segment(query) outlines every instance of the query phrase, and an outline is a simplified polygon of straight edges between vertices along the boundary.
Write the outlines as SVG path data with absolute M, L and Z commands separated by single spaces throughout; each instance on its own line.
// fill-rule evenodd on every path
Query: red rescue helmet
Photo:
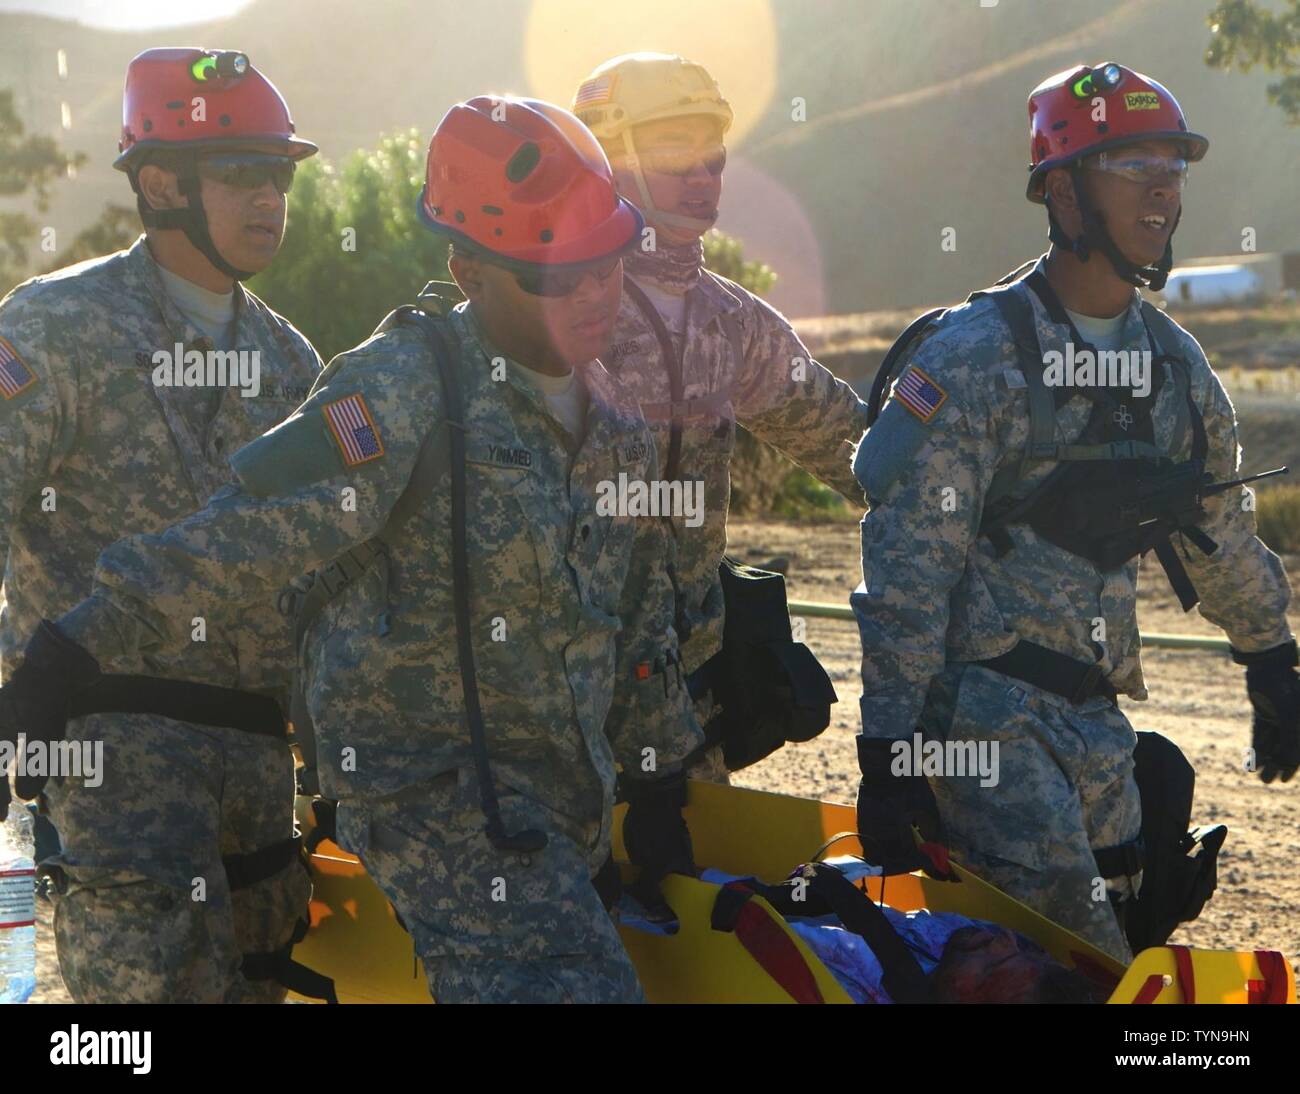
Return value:
M 1048 78 L 1032 91 L 1028 99 L 1031 145 L 1031 172 L 1027 190 L 1029 200 L 1043 204 L 1045 177 L 1050 170 L 1066 167 L 1087 156 L 1109 149 L 1146 140 L 1168 140 L 1180 143 L 1189 162 L 1201 161 L 1208 147 L 1208 138 L 1189 131 L 1181 107 L 1171 93 L 1157 81 L 1114 62 L 1090 66 L 1080 65 Z
M 159 149 L 186 149 L 255 144 L 282 145 L 284 154 L 298 160 L 318 152 L 317 144 L 298 138 L 286 102 L 274 85 L 252 66 L 246 54 L 193 47 L 166 47 L 146 50 L 135 57 L 128 66 L 124 92 L 122 134 L 114 167 L 127 172 L 147 151 Z
M 610 164 L 595 138 L 575 116 L 560 107 L 535 99 L 481 96 L 453 106 L 438 124 L 428 147 L 425 185 L 417 205 L 420 218 L 429 228 L 504 265 L 527 269 L 583 266 L 621 252 L 636 241 L 645 223 L 637 208 L 617 193 Z

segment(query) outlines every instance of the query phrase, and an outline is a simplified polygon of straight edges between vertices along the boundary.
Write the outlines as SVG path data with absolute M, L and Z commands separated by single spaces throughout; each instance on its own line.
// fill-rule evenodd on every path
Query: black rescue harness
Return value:
M 1009 528 L 1027 524 L 1041 538 L 1110 572 L 1153 550 L 1186 612 L 1199 600 L 1183 563 L 1188 541 L 1208 556 L 1219 547 L 1202 529 L 1204 498 L 1264 477 L 1287 472 L 1285 468 L 1217 484 L 1204 469 L 1209 447 L 1203 418 L 1191 394 L 1191 370 L 1187 360 L 1166 351 L 1178 343 L 1174 323 L 1145 300 L 1139 305 L 1151 355 L 1149 390 L 1145 396 L 1107 385 L 1047 387 L 1044 357 L 1028 292 L 1036 294 L 1052 322 L 1068 328 L 1075 346 L 1089 351 L 1100 368 L 1100 354 L 1083 340 L 1046 278 L 1026 264 L 988 289 L 972 293 L 967 302 L 987 297 L 997 308 L 1013 339 L 1029 403 L 1029 437 L 1022 458 L 998 470 L 987 492 L 979 530 L 1000 558 L 1015 549 Z M 1137 899 L 1119 906 L 1133 951 L 1163 943 L 1178 924 L 1195 918 L 1216 886 L 1216 856 L 1227 832 L 1223 825 L 1189 829 L 1194 772 L 1175 745 L 1157 734 L 1139 733 L 1134 770 L 1143 806 L 1142 835 L 1131 843 L 1093 850 L 1102 879 L 1144 876 Z M 1022 638 L 1007 654 L 974 663 L 1081 704 L 1101 695 L 1114 705 L 1118 696 L 1099 661 L 1090 665 Z M 916 339 L 942 322 L 949 309 L 935 309 L 915 319 L 892 346 L 876 374 L 868 400 L 868 425 L 877 421 L 891 383 L 901 374 Z M 1157 446 L 1152 411 L 1165 382 L 1174 384 L 1176 419 L 1168 451 Z M 1057 412 L 1074 398 L 1093 403 L 1084 427 L 1075 442 L 1056 442 Z M 1020 484 L 1037 464 L 1057 464 L 1027 492 Z M 1171 453 L 1181 451 L 1190 431 L 1189 458 L 1175 463 Z
M 1022 267 L 989 289 L 973 292 L 967 302 L 987 297 L 994 304 L 1013 337 L 1030 407 L 1029 437 L 1022 459 L 998 470 L 986 495 L 979 531 L 1002 557 L 1013 549 L 1010 526 L 1028 525 L 1042 538 L 1110 572 L 1153 550 L 1186 612 L 1199 599 L 1172 539 L 1176 536 L 1185 554 L 1187 541 L 1209 556 L 1218 546 L 1198 525 L 1206 518 L 1203 499 L 1285 469 L 1215 484 L 1205 470 L 1208 446 L 1203 418 L 1191 394 L 1190 364 L 1165 350 L 1177 344 L 1176 327 L 1163 313 L 1144 300 L 1140 306 L 1150 352 L 1151 389 L 1144 397 L 1110 385 L 1047 387 L 1043 353 L 1027 291 L 1037 295 L 1053 322 L 1069 328 L 1074 345 L 1091 353 L 1099 368 L 1106 358 L 1082 339 L 1045 277 L 1036 270 L 1021 278 Z M 877 372 L 868 401 L 869 425 L 879 416 L 888 388 L 906 363 L 907 352 L 919 336 L 942 322 L 949 310 L 936 308 L 915 320 L 891 347 Z M 1165 382 L 1175 384 L 1175 425 L 1168 452 L 1156 445 L 1151 411 Z M 1068 445 L 1056 442 L 1057 412 L 1075 398 L 1087 398 L 1093 405 L 1081 435 Z M 1019 486 L 1037 464 L 1057 464 L 1043 479 L 1026 492 Z M 1181 449 L 1190 429 L 1190 457 L 1176 464 L 1170 455 Z
M 193 724 L 227 728 L 270 739 L 287 740 L 287 724 L 279 704 L 268 696 L 196 682 L 129 674 L 105 674 L 70 699 L 69 718 L 97 714 L 148 714 Z M 310 923 L 300 917 L 289 940 L 276 950 L 242 955 L 241 974 L 250 981 L 271 979 L 307 998 L 337 1002 L 332 981 L 292 960 L 292 948 L 305 937 Z M 302 836 L 296 835 L 247 853 L 223 856 L 222 862 L 230 892 L 250 888 L 268 880 L 297 863 L 302 870 L 307 868 Z M 46 870 L 57 888 L 61 883 L 56 866 Z

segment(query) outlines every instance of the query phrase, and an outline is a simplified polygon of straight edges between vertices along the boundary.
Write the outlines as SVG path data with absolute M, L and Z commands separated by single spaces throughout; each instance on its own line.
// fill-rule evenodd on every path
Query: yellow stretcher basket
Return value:
M 1166 946 L 1143 951 L 1127 969 L 1091 945 L 953 863 L 961 884 L 936 881 L 919 874 L 883 878 L 885 904 L 902 911 L 925 907 L 998 923 L 1031 938 L 1064 964 L 1120 978 L 1110 1003 L 1199 1003 L 1296 1002 L 1295 976 L 1287 960 L 1274 951 L 1216 952 Z M 311 930 L 294 951 L 295 960 L 333 979 L 340 1002 L 431 1002 L 411 938 L 398 924 L 390 905 L 356 858 L 324 840 L 311 859 L 315 888 L 311 908 Z M 732 874 L 779 882 L 833 837 L 856 827 L 854 811 L 848 806 L 692 781 L 686 813 L 698 862 Z M 622 936 L 651 1002 L 792 1002 L 791 994 L 756 961 L 735 934 L 714 930 L 709 921 L 719 886 L 675 875 L 665 881 L 662 892 L 681 922 L 677 934 L 660 936 L 623 928 Z M 851 1002 L 832 974 L 766 902 L 755 896 L 751 901 L 784 933 L 805 961 L 825 1002 Z M 839 854 L 861 851 L 856 839 L 848 837 L 831 850 Z M 622 858 L 621 807 L 615 815 L 615 855 Z M 880 901 L 882 878 L 868 878 L 865 890 Z

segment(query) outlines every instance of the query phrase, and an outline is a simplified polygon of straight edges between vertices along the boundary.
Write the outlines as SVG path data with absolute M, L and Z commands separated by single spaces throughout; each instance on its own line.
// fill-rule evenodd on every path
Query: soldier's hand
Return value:
M 687 826 L 681 814 L 686 802 L 686 777 L 684 771 L 651 780 L 626 779 L 625 784 L 629 806 L 623 825 L 624 844 L 632 864 L 641 867 L 640 877 L 632 888 L 633 893 L 648 907 L 663 903 L 658 891 L 659 882 L 669 873 L 696 875 L 692 844 Z
M 1269 784 L 1279 777 L 1282 782 L 1288 782 L 1300 767 L 1300 677 L 1296 672 L 1297 644 L 1293 641 L 1260 653 L 1246 654 L 1233 650 L 1233 660 L 1246 665 L 1246 684 L 1253 711 L 1252 745 L 1256 768 L 1262 781 Z
M 862 776 L 857 801 L 858 834 L 866 860 L 881 867 L 886 874 L 904 873 L 923 868 L 938 877 L 936 865 L 919 851 L 912 833 L 913 826 L 920 831 L 923 841 L 943 846 L 945 842 L 942 824 L 933 793 L 925 776 L 893 773 L 893 740 L 858 736 L 859 764 Z
M 69 639 L 51 622 L 44 619 L 28 644 L 22 663 L 0 690 L 0 738 L 16 748 L 18 733 L 26 734 L 29 750 L 32 742 L 42 741 L 47 748 L 64 737 L 72 695 L 94 682 L 100 674 L 98 663 L 87 651 Z M 28 776 L 20 773 L 15 778 L 15 790 L 19 798 L 31 800 L 42 791 L 47 780 L 47 775 Z M 8 806 L 7 771 L 4 788 L 0 798 Z
M 1254 711 L 1252 744 L 1260 777 L 1267 784 L 1280 777 L 1281 782 L 1289 782 L 1300 766 L 1300 680 L 1292 669 L 1289 679 L 1279 681 L 1267 688 L 1250 688 L 1249 695 Z

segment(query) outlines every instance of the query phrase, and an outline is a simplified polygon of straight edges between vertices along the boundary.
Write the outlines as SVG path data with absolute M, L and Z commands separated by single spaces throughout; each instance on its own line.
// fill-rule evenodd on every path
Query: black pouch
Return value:
M 828 675 L 807 646 L 792 639 L 784 578 L 781 574 L 755 569 L 725 555 L 719 569 L 725 602 L 725 617 L 722 649 L 691 676 L 689 688 L 694 699 L 710 693 L 718 709 L 705 727 L 706 749 L 721 745 L 728 770 L 735 771 L 756 763 L 788 742 L 815 739 L 830 723 L 830 706 L 838 700 Z
M 1195 920 L 1217 887 L 1217 857 L 1228 832 L 1224 825 L 1190 827 L 1195 775 L 1192 767 L 1176 744 L 1157 732 L 1140 732 L 1134 755 L 1136 780 L 1142 802 L 1142 837 L 1145 850 L 1145 866 L 1138 900 L 1129 903 L 1124 925 L 1134 955 L 1147 948 L 1164 944 L 1179 924 Z

